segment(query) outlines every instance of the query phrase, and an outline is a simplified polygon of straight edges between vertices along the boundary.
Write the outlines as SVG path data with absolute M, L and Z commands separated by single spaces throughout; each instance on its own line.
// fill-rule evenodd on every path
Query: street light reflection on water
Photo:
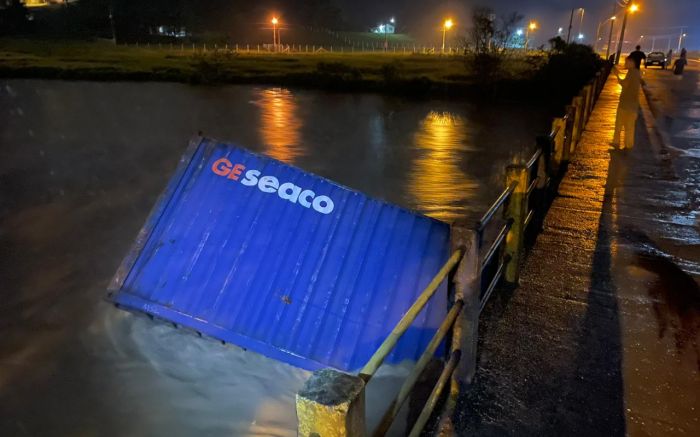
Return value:
M 477 189 L 478 185 L 475 181 L 467 177 L 457 164 L 460 162 L 464 153 L 471 151 L 468 124 L 463 117 L 447 112 L 431 111 L 421 123 L 414 139 L 417 155 L 413 162 L 413 170 L 411 171 L 410 192 L 415 198 L 417 208 L 433 218 L 449 222 L 465 216 L 465 200 L 471 197 L 470 193 Z
M 281 88 L 267 88 L 259 90 L 259 95 L 256 103 L 261 109 L 259 128 L 259 132 L 262 144 L 265 148 L 265 153 L 271 157 L 288 163 L 293 164 L 296 158 L 302 153 L 301 146 L 301 136 L 300 131 L 302 122 L 298 115 L 298 105 L 293 94 L 289 90 Z
M 0 346 L 0 417 L 13 419 L 0 422 L 0 435 L 295 435 L 294 395 L 309 373 L 255 354 L 111 308 L 103 300 L 102 292 L 179 160 L 187 138 L 196 132 L 283 160 L 376 197 L 447 220 L 466 210 L 479 215 L 503 188 L 503 168 L 520 149 L 530 154 L 534 137 L 550 119 L 532 108 L 491 102 L 470 103 L 440 100 L 413 100 L 369 94 L 349 94 L 248 86 L 200 87 L 171 83 L 5 80 L 0 113 L 8 128 L 0 130 L 4 145 L 23 144 L 0 160 L 0 171 L 13 176 L 13 197 L 3 219 L 13 256 L 4 258 L 6 270 L 3 321 L 18 328 Z M 391 369 L 368 385 L 367 410 L 376 416 L 391 398 L 405 378 L 409 369 Z

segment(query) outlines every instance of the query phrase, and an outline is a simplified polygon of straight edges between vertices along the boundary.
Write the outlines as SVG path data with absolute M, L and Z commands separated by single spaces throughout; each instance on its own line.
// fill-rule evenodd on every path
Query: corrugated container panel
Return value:
M 310 370 L 328 366 L 347 371 L 357 370 L 365 363 L 449 256 L 449 225 L 375 199 L 273 159 L 248 152 L 238 147 L 204 139 L 191 143 L 176 172 L 111 284 L 111 299 L 122 306 L 161 317 L 209 335 Z M 418 358 L 447 312 L 446 284 L 439 291 L 399 343 L 389 362 Z

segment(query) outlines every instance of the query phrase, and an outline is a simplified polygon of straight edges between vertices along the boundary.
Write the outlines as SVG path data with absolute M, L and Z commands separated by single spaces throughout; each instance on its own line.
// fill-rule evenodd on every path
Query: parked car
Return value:
M 661 52 L 650 52 L 647 56 L 645 63 L 645 68 L 656 65 L 661 67 L 661 68 L 665 69 L 668 61 L 665 53 Z

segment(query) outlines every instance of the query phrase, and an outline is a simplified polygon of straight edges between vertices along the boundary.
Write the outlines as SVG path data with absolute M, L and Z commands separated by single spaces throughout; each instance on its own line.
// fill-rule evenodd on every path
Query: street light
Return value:
M 624 35 L 626 27 L 628 16 L 630 13 L 634 13 L 640 10 L 637 4 L 630 4 L 631 0 L 627 0 L 624 2 L 625 10 L 620 35 L 620 39 L 618 44 L 615 62 L 615 64 L 619 64 L 620 59 L 624 41 Z
M 684 34 L 682 29 L 681 32 L 682 32 L 679 38 L 679 40 L 677 52 L 680 52 L 681 50 L 683 39 L 684 39 L 688 36 L 687 35 L 685 32 Z
M 272 17 L 271 22 L 273 26 L 273 51 L 276 51 L 277 45 L 277 26 L 278 22 L 279 22 L 277 17 Z
M 608 21 L 613 21 L 617 18 L 614 16 L 612 16 L 600 22 L 598 25 L 596 33 L 596 40 L 595 44 L 594 49 L 597 53 L 598 47 L 598 42 L 603 38 L 600 35 L 601 27 Z
M 581 32 L 581 28 L 583 23 L 583 19 L 585 11 L 584 8 L 572 8 L 570 20 L 569 27 L 568 26 L 567 40 L 566 39 L 567 45 L 570 41 L 571 33 L 573 22 L 573 18 L 576 10 L 578 10 L 581 12 L 581 16 L 579 28 L 579 33 Z
M 535 21 L 531 21 L 528 26 L 525 39 L 525 50 L 527 51 L 529 43 L 529 36 L 530 32 L 534 32 L 538 27 L 537 23 Z
M 443 24 L 443 28 L 442 49 L 442 53 L 444 53 L 445 52 L 445 48 L 446 32 L 453 27 L 454 23 L 453 23 L 452 19 L 446 19 Z

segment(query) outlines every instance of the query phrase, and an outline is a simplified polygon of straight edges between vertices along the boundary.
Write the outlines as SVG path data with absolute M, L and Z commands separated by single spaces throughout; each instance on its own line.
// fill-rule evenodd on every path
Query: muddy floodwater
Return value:
M 385 200 L 449 221 L 461 218 L 475 219 L 502 190 L 504 165 L 533 151 L 535 136 L 547 130 L 548 113 L 523 103 L 517 105 L 450 101 L 418 101 L 366 94 L 342 94 L 249 86 L 205 87 L 156 83 L 114 83 L 8 80 L 0 82 L 0 395 L 0 435 L 168 436 L 295 435 L 294 395 L 308 376 L 308 372 L 173 327 L 116 309 L 104 301 L 106 286 L 171 174 L 190 137 L 199 132 L 287 162 Z M 370 384 L 367 401 L 371 427 L 411 366 L 407 364 L 385 369 Z

